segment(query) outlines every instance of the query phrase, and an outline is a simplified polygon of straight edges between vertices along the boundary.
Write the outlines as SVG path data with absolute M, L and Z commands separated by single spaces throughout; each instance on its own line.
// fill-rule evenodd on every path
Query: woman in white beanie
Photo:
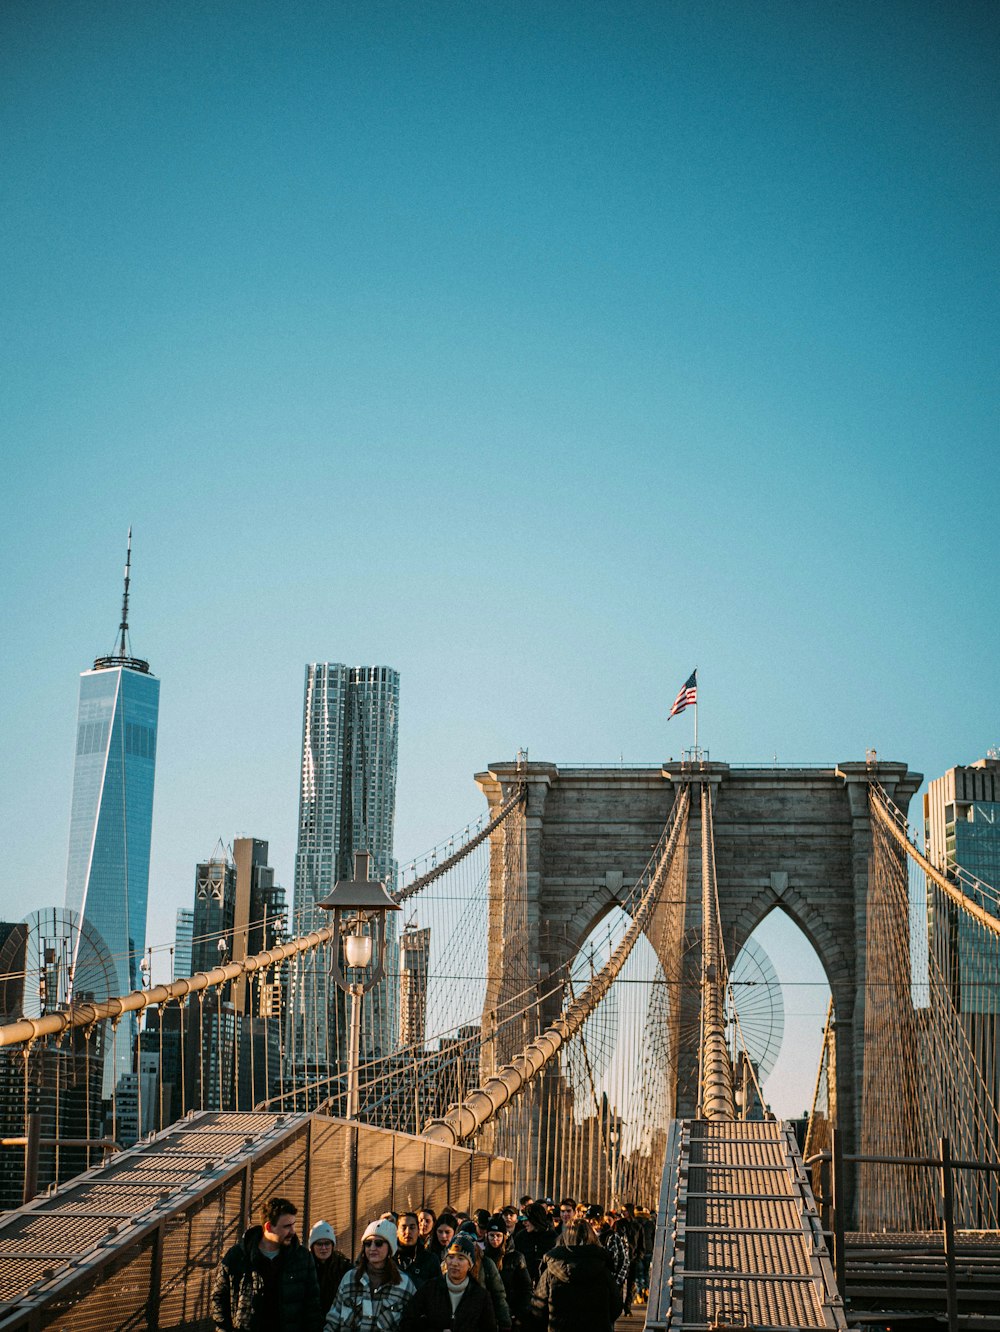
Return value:
M 397 1227 L 391 1220 L 383 1219 L 369 1223 L 362 1237 L 361 1253 L 355 1266 L 343 1278 L 325 1324 L 325 1332 L 398 1332 L 403 1309 L 415 1292 L 415 1286 L 408 1276 L 400 1272 L 394 1260 L 397 1244 Z
M 308 1247 L 314 1260 L 320 1292 L 321 1313 L 326 1316 L 335 1298 L 343 1277 L 352 1265 L 348 1256 L 336 1248 L 336 1234 L 331 1224 L 323 1219 L 313 1225 L 308 1237 Z

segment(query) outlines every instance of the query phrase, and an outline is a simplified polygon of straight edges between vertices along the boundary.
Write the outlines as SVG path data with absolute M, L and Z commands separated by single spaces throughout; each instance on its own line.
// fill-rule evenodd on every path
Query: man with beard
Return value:
M 260 1214 L 261 1224 L 247 1230 L 240 1241 L 225 1254 L 216 1273 L 210 1300 L 212 1320 L 219 1332 L 319 1332 L 322 1321 L 319 1287 L 313 1259 L 295 1235 L 297 1208 L 289 1199 L 274 1197 L 263 1203 Z

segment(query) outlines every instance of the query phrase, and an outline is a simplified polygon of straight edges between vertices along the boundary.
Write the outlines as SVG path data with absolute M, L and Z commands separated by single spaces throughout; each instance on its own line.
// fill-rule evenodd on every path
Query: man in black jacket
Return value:
M 524 1215 L 524 1229 L 515 1234 L 513 1243 L 515 1248 L 524 1255 L 528 1270 L 533 1282 L 537 1280 L 541 1258 L 555 1244 L 555 1236 L 551 1226 L 549 1215 L 543 1203 L 533 1202 L 526 1207 Z
M 314 1262 L 295 1234 L 297 1209 L 289 1199 L 277 1197 L 265 1202 L 261 1209 L 261 1224 L 246 1231 L 242 1239 L 225 1254 L 216 1273 L 211 1296 L 211 1318 L 219 1332 L 319 1332 L 322 1322 L 319 1289 Z
M 638 1275 L 641 1269 L 645 1240 L 644 1230 L 635 1215 L 635 1203 L 625 1203 L 625 1215 L 618 1220 L 616 1230 L 623 1237 L 629 1252 L 629 1263 L 624 1300 L 624 1313 L 629 1316 L 635 1294 Z

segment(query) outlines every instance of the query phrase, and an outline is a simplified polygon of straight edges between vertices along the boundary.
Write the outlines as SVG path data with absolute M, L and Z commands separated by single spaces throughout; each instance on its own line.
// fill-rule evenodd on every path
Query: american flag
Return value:
M 686 681 L 680 690 L 669 714 L 668 719 L 684 711 L 688 706 L 697 704 L 697 668 Z

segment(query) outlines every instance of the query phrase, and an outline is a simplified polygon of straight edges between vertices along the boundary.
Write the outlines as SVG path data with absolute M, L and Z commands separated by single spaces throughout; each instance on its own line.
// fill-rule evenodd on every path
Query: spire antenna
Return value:
M 128 531 L 126 562 L 124 572 L 124 585 L 122 609 L 120 628 L 120 638 L 118 654 L 123 658 L 129 655 L 127 649 L 128 623 L 128 610 L 130 575 L 132 528 L 130 524 Z
M 129 635 L 128 617 L 131 574 L 131 552 L 132 528 L 130 524 L 128 531 L 127 549 L 124 573 L 124 582 L 122 606 L 118 637 L 111 655 L 97 658 L 94 663 L 94 670 L 100 670 L 124 668 L 148 674 L 150 669 L 147 661 L 132 656 Z

